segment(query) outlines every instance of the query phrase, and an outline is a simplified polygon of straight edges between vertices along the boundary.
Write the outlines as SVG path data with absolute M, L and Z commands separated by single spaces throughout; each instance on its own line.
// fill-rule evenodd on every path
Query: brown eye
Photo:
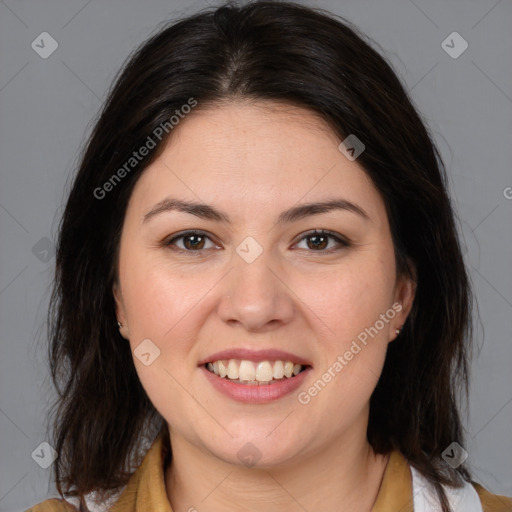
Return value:
M 202 249 L 204 246 L 205 239 L 206 238 L 201 235 L 191 234 L 193 235 L 188 235 L 184 237 L 183 238 L 185 248 L 188 249 L 192 250 L 197 249 Z
M 202 232 L 190 231 L 181 234 L 173 238 L 164 244 L 165 246 L 170 247 L 174 250 L 185 252 L 200 252 L 205 249 L 216 247 L 211 240 L 209 236 Z M 210 241 L 212 245 L 209 247 L 205 247 L 207 241 Z M 180 241 L 182 245 L 179 245 Z
M 308 236 L 309 242 L 308 244 L 309 248 L 318 249 L 325 249 L 327 246 L 329 237 L 325 235 L 311 235 L 313 236 Z
M 350 245 L 348 241 L 340 236 L 336 234 L 326 231 L 322 230 L 318 231 L 316 230 L 305 235 L 300 241 L 307 240 L 306 244 L 308 249 L 314 252 L 330 252 L 333 250 L 337 250 L 341 248 L 347 247 Z M 329 240 L 334 240 L 338 246 L 331 247 L 327 250 L 325 250 L 329 245 Z

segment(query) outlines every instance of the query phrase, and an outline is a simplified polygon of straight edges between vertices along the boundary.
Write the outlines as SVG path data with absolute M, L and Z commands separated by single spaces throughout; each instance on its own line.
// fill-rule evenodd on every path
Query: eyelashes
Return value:
M 209 249 L 220 247 L 212 241 L 212 237 L 206 232 L 199 230 L 189 230 L 178 234 L 170 239 L 164 242 L 163 245 L 173 251 L 180 253 L 191 254 L 195 256 L 200 255 Z M 302 235 L 294 244 L 295 245 L 306 240 L 313 240 L 311 247 L 305 248 L 308 252 L 329 254 L 346 248 L 351 246 L 351 242 L 343 235 L 326 230 L 319 230 L 315 229 Z M 326 249 L 325 241 L 329 247 L 329 240 L 334 240 L 337 246 Z M 183 248 L 176 245 L 179 241 L 183 241 Z M 205 247 L 206 241 L 210 241 L 211 247 Z M 189 244 L 189 249 L 186 244 Z
M 339 250 L 342 248 L 348 248 L 351 244 L 347 238 L 342 235 L 326 230 L 314 230 L 303 235 L 299 240 L 299 242 L 308 239 L 330 239 L 334 240 L 339 245 L 334 250 Z M 317 248 L 311 252 L 326 252 L 327 253 L 334 252 L 332 248 L 325 251 L 322 250 L 318 251 L 318 246 L 314 245 Z M 320 242 L 320 246 L 321 244 L 324 242 Z
M 211 241 L 211 237 L 206 233 L 202 231 L 191 230 L 182 233 L 165 242 L 165 246 L 170 248 L 175 251 L 182 252 L 202 252 L 205 250 L 201 245 L 203 241 L 207 239 Z M 196 239 L 192 246 L 200 246 L 200 250 L 183 249 L 175 246 L 176 241 L 183 239 L 189 239 L 193 237 L 197 238 Z

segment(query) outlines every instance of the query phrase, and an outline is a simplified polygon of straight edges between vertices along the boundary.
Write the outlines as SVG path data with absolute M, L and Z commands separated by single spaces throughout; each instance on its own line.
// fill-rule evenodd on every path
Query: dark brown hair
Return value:
M 108 96 L 83 153 L 59 229 L 55 281 L 48 318 L 52 378 L 60 394 L 54 408 L 53 438 L 59 456 L 54 467 L 58 493 L 82 496 L 88 492 L 114 490 L 127 483 L 142 440 L 152 425 L 156 430 L 167 427 L 140 384 L 128 345 L 118 333 L 112 289 L 117 276 L 117 253 L 127 202 L 138 177 L 163 149 L 167 135 L 100 199 L 97 193 L 158 128 L 193 98 L 200 107 L 238 98 L 259 101 L 278 101 L 304 107 L 321 116 L 342 140 L 354 133 L 367 147 L 357 160 L 383 196 L 389 218 L 399 273 L 410 273 L 409 261 L 415 266 L 417 289 L 411 313 L 398 338 L 390 344 L 382 374 L 371 399 L 367 437 L 375 452 L 385 454 L 397 449 L 436 486 L 445 512 L 450 509 L 440 483 L 458 486 L 471 477 L 464 464 L 453 471 L 440 456 L 453 441 L 464 444 L 458 404 L 461 396 L 467 396 L 470 329 L 471 294 L 458 240 L 442 160 L 428 130 L 391 66 L 373 47 L 373 43 L 347 21 L 320 10 L 285 2 L 264 1 L 209 9 L 165 27 L 143 44 L 125 65 Z

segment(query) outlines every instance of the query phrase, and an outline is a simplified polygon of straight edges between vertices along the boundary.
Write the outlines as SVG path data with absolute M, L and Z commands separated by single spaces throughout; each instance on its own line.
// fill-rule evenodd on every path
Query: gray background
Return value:
M 52 248 L 67 186 L 85 136 L 114 75 L 130 52 L 165 19 L 190 14 L 208 5 L 205 1 L 47 0 L 1 0 L 0 5 L 0 245 L 0 334 L 1 338 L 0 411 L 0 511 L 20 511 L 56 493 L 51 480 L 51 467 L 43 470 L 30 456 L 46 438 L 45 414 L 53 396 L 46 361 L 45 317 L 54 259 Z M 379 43 L 409 89 L 416 104 L 432 130 L 445 160 L 465 242 L 465 254 L 479 305 L 480 322 L 476 325 L 477 352 L 474 358 L 467 448 L 476 480 L 495 493 L 512 496 L 512 380 L 510 366 L 512 359 L 512 277 L 510 266 L 512 247 L 512 159 L 512 33 L 512 3 L 508 0 L 451 1 L 401 0 L 333 1 L 309 2 L 346 17 Z M 458 58 L 452 58 L 440 44 L 455 30 L 470 44 Z M 60 46 L 45 60 L 30 45 L 43 32 L 49 32 Z

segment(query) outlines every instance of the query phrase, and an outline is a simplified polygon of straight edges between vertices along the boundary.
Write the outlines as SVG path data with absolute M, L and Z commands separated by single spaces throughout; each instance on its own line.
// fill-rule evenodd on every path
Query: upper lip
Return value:
M 240 360 L 247 360 L 255 362 L 277 360 L 285 361 L 290 361 L 296 364 L 300 364 L 304 366 L 311 366 L 311 363 L 306 359 L 292 353 L 276 349 L 272 349 L 254 350 L 242 348 L 233 348 L 220 351 L 210 355 L 199 361 L 198 365 L 200 366 L 210 362 L 221 360 L 237 359 Z

